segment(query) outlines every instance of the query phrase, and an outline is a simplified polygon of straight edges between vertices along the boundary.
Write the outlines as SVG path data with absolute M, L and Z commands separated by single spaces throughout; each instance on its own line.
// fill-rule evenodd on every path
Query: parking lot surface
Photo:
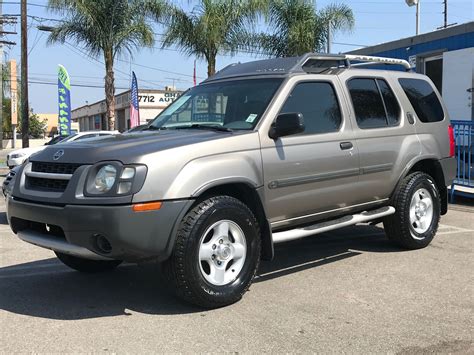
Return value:
M 415 353 L 474 353 L 474 213 L 472 208 L 454 208 L 443 218 L 437 237 L 427 249 L 413 251 L 403 251 L 391 245 L 385 237 L 381 226 L 356 226 L 277 246 L 275 261 L 262 263 L 257 280 L 240 303 L 217 310 L 202 310 L 179 302 L 167 288 L 156 265 L 124 265 L 109 273 L 86 275 L 69 269 L 57 260 L 52 252 L 18 241 L 7 225 L 3 200 L 0 204 L 0 352 L 105 352 L 128 353 L 163 352 L 282 352 Z

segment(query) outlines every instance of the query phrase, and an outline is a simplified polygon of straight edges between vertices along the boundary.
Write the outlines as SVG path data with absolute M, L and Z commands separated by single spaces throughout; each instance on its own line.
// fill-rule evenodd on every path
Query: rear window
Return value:
M 398 80 L 414 109 L 417 116 L 420 121 L 425 123 L 442 121 L 444 118 L 444 114 L 442 106 L 438 98 L 431 85 L 427 81 L 420 79 L 410 79 L 404 78 Z
M 383 79 L 365 78 L 356 78 L 350 80 L 347 84 L 352 101 L 358 126 L 363 129 L 379 128 L 399 125 L 401 109 L 389 85 Z

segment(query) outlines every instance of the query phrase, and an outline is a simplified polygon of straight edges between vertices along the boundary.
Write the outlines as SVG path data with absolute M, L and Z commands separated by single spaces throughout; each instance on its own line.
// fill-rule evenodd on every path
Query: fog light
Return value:
M 112 247 L 110 243 L 107 238 L 100 234 L 96 234 L 95 237 L 95 241 L 96 247 L 99 252 L 103 254 L 108 254 L 112 251 Z

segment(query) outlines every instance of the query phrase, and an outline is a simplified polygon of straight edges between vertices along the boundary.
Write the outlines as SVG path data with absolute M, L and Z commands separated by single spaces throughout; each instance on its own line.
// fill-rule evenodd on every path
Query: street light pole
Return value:
M 416 1 L 416 35 L 419 35 L 420 31 L 420 0 Z
M 420 31 L 420 19 L 421 15 L 420 10 L 420 0 L 405 0 L 407 5 L 411 7 L 416 5 L 416 35 L 419 35 Z
M 28 64 L 27 41 L 27 0 L 21 0 L 21 116 L 22 138 L 22 147 L 24 148 L 29 147 L 29 117 L 28 82 Z

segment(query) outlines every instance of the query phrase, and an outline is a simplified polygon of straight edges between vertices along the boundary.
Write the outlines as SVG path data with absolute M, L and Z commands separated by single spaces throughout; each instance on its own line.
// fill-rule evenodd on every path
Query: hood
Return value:
M 78 142 L 73 142 L 59 143 L 53 146 L 49 146 L 40 153 L 35 155 L 33 161 L 54 162 L 53 155 L 60 150 L 64 150 L 64 154 L 58 160 L 58 162 L 72 163 L 91 164 L 101 161 L 110 160 L 120 161 L 125 164 L 136 163 L 145 155 L 156 152 L 199 143 L 215 140 L 221 140 L 233 136 L 250 133 L 253 131 L 245 131 L 223 132 L 208 130 L 188 129 L 158 131 L 150 131 L 122 134 L 103 137 L 95 139 Z

